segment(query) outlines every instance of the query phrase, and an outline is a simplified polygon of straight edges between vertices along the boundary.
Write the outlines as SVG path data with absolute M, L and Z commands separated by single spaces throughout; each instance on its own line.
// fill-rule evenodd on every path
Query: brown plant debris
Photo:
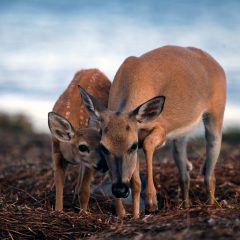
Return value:
M 154 180 L 157 188 L 160 212 L 152 215 L 146 215 L 142 211 L 140 220 L 133 220 L 130 214 L 122 221 L 115 216 L 113 201 L 110 194 L 103 192 L 109 178 L 105 175 L 97 173 L 92 186 L 100 191 L 91 195 L 88 213 L 79 212 L 79 205 L 77 200 L 73 201 L 74 189 L 77 179 L 78 167 L 70 166 L 68 170 L 64 192 L 64 212 L 53 211 L 55 198 L 50 146 L 50 139 L 49 135 L 2 130 L 0 134 L 0 239 L 122 239 L 209 239 L 240 239 L 240 138 L 224 137 L 221 155 L 216 167 L 216 206 L 208 206 L 204 187 L 203 178 L 198 174 L 205 155 L 203 140 L 192 140 L 188 147 L 189 158 L 194 167 L 191 173 L 191 188 L 190 193 L 191 205 L 190 209 L 182 209 L 182 205 L 178 182 L 178 175 L 176 167 L 169 153 L 169 146 L 162 149 L 156 156 L 154 162 Z M 143 199 L 146 180 L 146 164 L 141 160 L 141 173 L 143 189 L 142 195 Z M 131 214 L 131 206 L 127 205 L 127 211 Z

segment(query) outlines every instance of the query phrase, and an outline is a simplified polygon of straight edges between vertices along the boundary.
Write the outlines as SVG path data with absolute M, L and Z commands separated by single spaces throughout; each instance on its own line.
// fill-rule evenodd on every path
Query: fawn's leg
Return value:
M 58 142 L 53 142 L 52 147 L 52 157 L 54 164 L 54 176 L 56 193 L 55 208 L 55 210 L 60 211 L 64 210 L 63 209 L 63 191 L 65 178 L 65 174 L 67 166 L 67 163 L 60 152 Z
M 87 211 L 88 204 L 90 195 L 90 187 L 93 175 L 93 171 L 95 171 L 91 168 L 89 168 L 85 166 L 82 163 L 82 167 L 85 169 L 82 169 L 83 173 L 83 177 L 82 181 L 80 185 L 80 192 L 79 190 L 80 196 L 80 208 L 85 211 Z

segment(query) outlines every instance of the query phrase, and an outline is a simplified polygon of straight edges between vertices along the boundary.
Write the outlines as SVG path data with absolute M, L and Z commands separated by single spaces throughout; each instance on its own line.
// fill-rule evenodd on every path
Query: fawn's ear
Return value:
M 89 113 L 90 117 L 93 121 L 100 121 L 101 117 L 101 112 L 105 111 L 106 109 L 106 107 L 98 100 L 93 96 L 85 91 L 79 84 L 78 86 L 82 99 L 83 102 L 87 112 Z
M 165 98 L 164 96 L 157 96 L 159 97 L 155 97 L 142 104 L 135 109 L 129 113 L 129 116 L 134 118 L 140 123 L 151 121 L 158 117 L 162 111 L 164 106 Z
M 51 132 L 53 136 L 57 138 L 59 141 L 66 142 L 70 142 L 74 135 L 74 129 L 69 121 L 57 113 L 53 112 L 49 112 L 48 115 L 48 125 Z

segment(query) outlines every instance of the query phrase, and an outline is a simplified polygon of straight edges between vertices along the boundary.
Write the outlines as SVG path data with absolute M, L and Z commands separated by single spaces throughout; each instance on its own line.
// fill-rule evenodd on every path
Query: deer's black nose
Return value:
M 117 198 L 127 198 L 129 194 L 129 185 L 125 183 L 116 183 L 112 185 L 112 191 L 113 195 Z

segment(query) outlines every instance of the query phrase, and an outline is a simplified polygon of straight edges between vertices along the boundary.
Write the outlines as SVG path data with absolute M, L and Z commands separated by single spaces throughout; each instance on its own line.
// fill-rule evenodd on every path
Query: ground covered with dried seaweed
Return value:
M 208 206 L 202 178 L 199 174 L 199 170 L 204 158 L 204 140 L 195 139 L 191 140 L 188 148 L 189 158 L 194 167 L 191 173 L 191 187 L 190 196 L 192 205 L 190 209 L 182 209 L 179 191 L 177 170 L 173 161 L 170 156 L 169 146 L 162 149 L 154 161 L 154 178 L 158 191 L 159 205 L 160 211 L 152 215 L 146 215 L 142 214 L 140 220 L 133 220 L 129 214 L 124 220 L 118 219 L 115 215 L 113 202 L 109 194 L 104 192 L 104 185 L 107 181 L 108 176 L 97 173 L 92 186 L 99 191 L 92 194 L 88 213 L 79 213 L 78 201 L 74 200 L 74 189 L 77 178 L 78 167 L 71 166 L 68 171 L 64 193 L 64 205 L 65 211 L 61 213 L 53 211 L 55 194 L 54 189 L 49 135 L 26 132 L 5 130 L 1 129 L 0 134 L 0 239 L 126 239 L 213 239 L 240 239 L 240 136 L 233 133 L 224 136 L 221 155 L 216 167 L 217 186 L 216 191 L 216 206 Z M 144 161 L 141 161 L 143 188 L 143 195 L 146 176 L 146 169 Z M 132 211 L 131 206 L 127 206 L 128 212 Z

